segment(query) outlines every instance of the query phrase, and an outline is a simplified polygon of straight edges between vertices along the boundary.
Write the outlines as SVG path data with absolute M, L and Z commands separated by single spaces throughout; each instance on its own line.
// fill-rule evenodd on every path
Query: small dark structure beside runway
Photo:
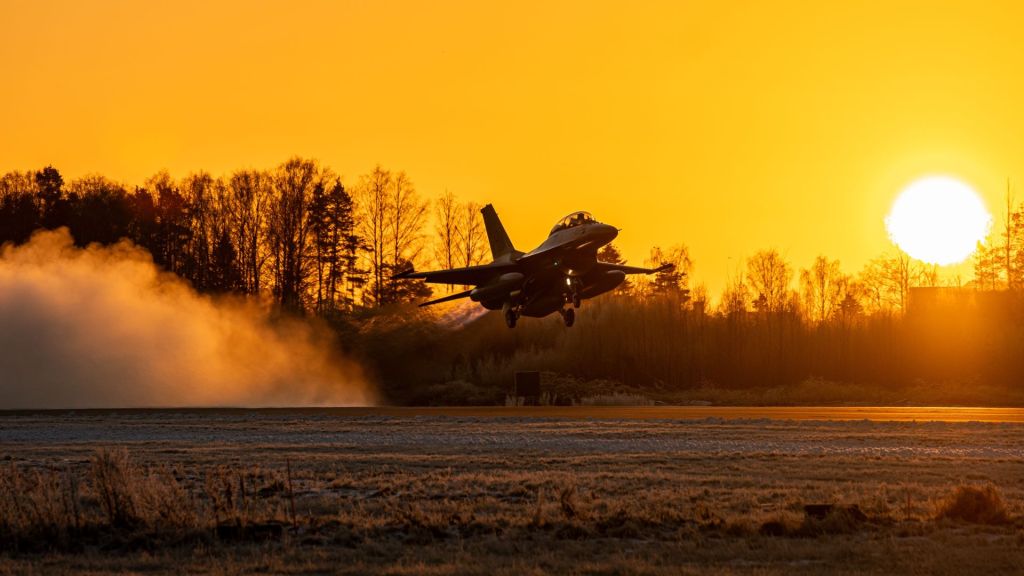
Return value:
M 538 371 L 517 371 L 514 375 L 514 384 L 511 396 L 514 401 L 514 405 L 527 406 L 535 406 L 540 405 L 541 391 L 541 373 Z

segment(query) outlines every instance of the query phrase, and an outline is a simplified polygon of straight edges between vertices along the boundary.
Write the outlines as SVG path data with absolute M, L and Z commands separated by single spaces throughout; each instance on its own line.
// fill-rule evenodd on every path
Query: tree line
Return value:
M 423 258 L 427 223 L 427 204 L 404 172 L 393 172 L 377 166 L 349 189 L 333 171 L 310 159 L 294 158 L 271 170 L 240 170 L 221 178 L 200 171 L 177 180 L 162 171 L 131 188 L 99 175 L 88 176 L 66 183 L 58 170 L 50 166 L 34 172 L 10 172 L 0 177 L 0 242 L 25 243 L 35 229 L 68 227 L 77 244 L 111 244 L 125 237 L 150 252 L 156 264 L 186 280 L 199 292 L 271 296 L 284 309 L 328 315 L 351 310 L 357 306 L 381 306 L 430 295 L 422 281 L 392 281 L 391 276 Z M 451 262 L 461 265 L 480 263 L 483 243 L 480 227 L 461 226 Z M 457 205 L 461 212 L 473 211 L 473 205 Z
M 165 170 L 130 188 L 98 174 L 67 181 L 52 165 L 37 171 L 13 171 L 0 176 L 0 243 L 25 243 L 35 230 L 67 227 L 78 245 L 111 244 L 125 238 L 149 251 L 158 266 L 183 278 L 200 292 L 269 295 L 284 309 L 327 316 L 364 307 L 376 308 L 428 298 L 432 290 L 420 280 L 394 280 L 394 275 L 416 265 L 449 268 L 481 264 L 488 259 L 488 244 L 477 202 L 462 202 L 448 191 L 432 203 L 420 195 L 405 171 L 390 171 L 378 165 L 349 187 L 330 169 L 311 159 L 293 158 L 270 170 L 240 170 L 222 178 L 200 171 L 175 180 Z M 680 275 L 665 274 L 655 283 L 663 288 L 681 283 Z M 664 257 L 686 258 L 684 249 L 678 248 Z M 604 256 L 621 262 L 618 252 L 611 247 Z
M 652 248 L 644 265 L 675 264 L 675 268 L 652 276 L 632 276 L 612 294 L 589 303 L 578 328 L 568 331 L 557 321 L 528 322 L 513 332 L 489 315 L 451 330 L 436 330 L 436 312 L 410 305 L 430 296 L 431 288 L 419 280 L 392 280 L 393 275 L 411 266 L 444 268 L 477 265 L 490 259 L 478 205 L 447 191 L 431 202 L 419 193 L 408 174 L 376 166 L 347 185 L 334 171 L 311 159 L 293 158 L 270 170 L 240 170 L 219 178 L 201 171 L 176 179 L 161 171 L 132 188 L 95 174 L 66 182 L 54 167 L 0 175 L 0 242 L 24 243 L 36 229 L 68 226 L 77 244 L 114 243 L 125 237 L 150 252 L 155 263 L 205 293 L 232 293 L 270 299 L 285 311 L 318 315 L 334 326 L 347 348 L 372 366 L 393 401 L 425 403 L 424 391 L 453 382 L 494 399 L 515 369 L 539 369 L 666 390 L 687 390 L 709 385 L 732 387 L 786 385 L 815 377 L 880 386 L 925 379 L 955 378 L 1007 382 L 1020 376 L 1018 343 L 1024 340 L 1024 206 L 1007 199 L 1004 227 L 977 249 L 971 281 L 940 279 L 937 267 L 915 261 L 899 250 L 872 259 L 856 274 L 845 273 L 839 261 L 820 255 L 806 268 L 796 269 L 778 249 L 756 251 L 732 274 L 715 303 L 703 285 L 690 285 L 694 263 L 685 244 Z M 921 306 L 928 287 L 954 286 L 957 297 L 937 308 Z M 626 263 L 614 245 L 605 245 L 598 256 L 605 262 Z M 383 314 L 392 321 L 373 322 Z
M 576 328 L 567 331 L 556 319 L 527 322 L 510 332 L 497 317 L 486 316 L 450 331 L 437 331 L 434 315 L 408 310 L 404 321 L 363 334 L 370 357 L 413 358 L 417 360 L 379 366 L 387 395 L 399 401 L 411 403 L 501 403 L 515 370 L 553 371 L 579 383 L 576 389 L 586 393 L 623 387 L 670 401 L 722 397 L 723 391 L 744 402 L 779 401 L 907 402 L 961 404 L 1024 404 L 1024 366 L 1019 360 L 1024 340 L 1024 284 L 1017 280 L 1024 271 L 1024 206 L 1011 204 L 1003 228 L 978 247 L 974 279 L 941 278 L 938 267 L 920 262 L 897 250 L 875 257 L 854 274 L 845 272 L 839 261 L 820 254 L 806 268 L 797 268 L 777 249 L 760 250 L 745 259 L 714 303 L 703 285 L 689 285 L 693 262 L 685 245 L 652 250 L 644 265 L 674 262 L 675 270 L 652 277 L 633 277 L 613 293 L 589 302 Z M 603 261 L 623 261 L 614 245 L 608 245 L 598 255 Z
M 575 328 L 567 331 L 556 318 L 525 323 L 509 331 L 497 316 L 486 316 L 452 330 L 437 331 L 435 317 L 409 310 L 403 322 L 364 333 L 369 357 L 416 359 L 377 366 L 387 397 L 406 403 L 502 403 L 515 370 L 537 370 L 559 374 L 581 395 L 626 391 L 670 401 L 736 398 L 738 402 L 827 402 L 1024 405 L 1024 365 L 1020 361 L 1024 339 L 1024 289 L 987 290 L 974 285 L 938 286 L 932 269 L 898 254 L 877 258 L 856 275 L 843 273 L 837 261 L 819 256 L 810 267 L 797 271 L 775 250 L 764 250 L 748 258 L 715 307 L 708 304 L 703 288 L 684 289 L 651 290 L 656 279 L 635 279 L 634 285 L 588 302 Z

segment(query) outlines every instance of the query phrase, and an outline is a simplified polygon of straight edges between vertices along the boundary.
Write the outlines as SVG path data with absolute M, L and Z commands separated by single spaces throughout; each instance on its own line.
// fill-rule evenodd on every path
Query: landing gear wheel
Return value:
M 572 296 L 571 301 L 573 305 L 574 308 L 580 308 L 581 304 L 581 299 L 579 295 L 574 293 Z
M 517 315 L 514 309 L 509 308 L 505 310 L 504 315 L 506 325 L 510 328 L 515 328 L 517 321 Z
M 574 323 L 575 319 L 575 314 L 574 309 L 570 308 L 562 311 L 563 320 L 566 327 L 572 327 Z

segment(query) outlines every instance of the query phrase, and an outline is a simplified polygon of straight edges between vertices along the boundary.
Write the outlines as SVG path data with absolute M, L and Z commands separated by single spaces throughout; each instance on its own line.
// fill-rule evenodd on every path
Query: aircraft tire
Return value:
M 574 308 L 580 308 L 581 304 L 581 299 L 579 295 L 577 294 L 573 294 L 572 297 L 572 303 Z
M 506 310 L 504 315 L 506 324 L 509 328 L 515 328 L 517 321 L 517 315 L 513 309 Z
M 562 312 L 564 323 L 566 327 L 573 327 L 575 319 L 575 314 L 574 309 L 570 308 L 565 310 Z

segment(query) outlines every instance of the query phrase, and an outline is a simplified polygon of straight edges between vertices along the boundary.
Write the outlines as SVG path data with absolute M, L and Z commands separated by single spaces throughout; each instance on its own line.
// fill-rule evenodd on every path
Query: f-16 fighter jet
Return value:
M 671 269 L 674 265 L 666 264 L 656 268 L 642 268 L 602 262 L 596 257 L 599 248 L 611 242 L 619 233 L 615 227 L 598 222 L 587 212 L 575 212 L 560 220 L 552 229 L 548 237 L 540 246 L 526 253 L 516 250 L 492 206 L 488 204 L 481 210 L 493 258 L 490 264 L 427 272 L 405 271 L 394 278 L 422 279 L 429 283 L 475 286 L 469 290 L 420 304 L 426 306 L 467 297 L 490 310 L 502 310 L 506 324 L 513 329 L 521 316 L 543 317 L 555 312 L 560 313 L 567 327 L 575 323 L 575 313 L 582 301 L 612 290 L 623 282 L 627 274 L 652 274 Z

